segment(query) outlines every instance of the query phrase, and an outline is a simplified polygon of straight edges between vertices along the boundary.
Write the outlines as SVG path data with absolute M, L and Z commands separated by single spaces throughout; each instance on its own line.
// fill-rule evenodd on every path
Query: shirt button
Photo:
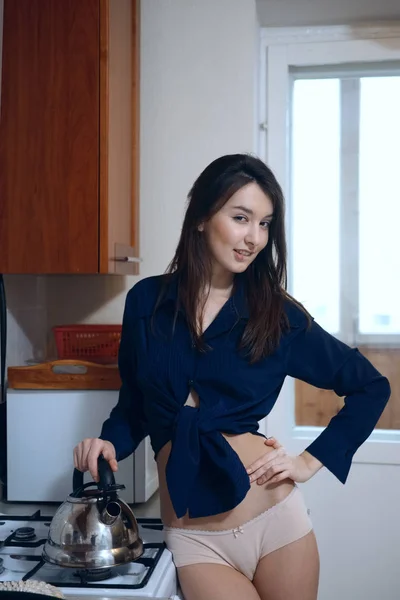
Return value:
M 190 387 L 193 386 L 194 382 L 192 379 L 189 379 L 188 382 L 188 384 Z

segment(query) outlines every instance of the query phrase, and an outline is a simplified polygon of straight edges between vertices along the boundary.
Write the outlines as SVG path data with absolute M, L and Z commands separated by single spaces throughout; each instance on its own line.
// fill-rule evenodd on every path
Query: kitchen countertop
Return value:
M 11 515 L 30 515 L 39 509 L 43 515 L 53 516 L 58 508 L 59 504 L 55 503 L 38 503 L 12 502 L 0 501 L 0 514 Z M 159 493 L 158 491 L 145 503 L 130 505 L 136 518 L 160 518 L 160 506 Z

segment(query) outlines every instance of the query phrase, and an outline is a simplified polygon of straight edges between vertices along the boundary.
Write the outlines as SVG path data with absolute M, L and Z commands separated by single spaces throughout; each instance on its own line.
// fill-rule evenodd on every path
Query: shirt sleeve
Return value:
M 390 386 L 388 380 L 378 372 L 372 364 L 355 348 L 351 348 L 331 335 L 319 326 L 316 322 L 312 321 L 310 328 L 300 328 L 288 344 L 286 370 L 288 375 L 306 382 L 318 388 L 333 390 L 338 396 L 345 397 L 345 405 L 331 420 L 328 425 L 306 450 L 325 465 L 342 483 L 346 482 L 353 456 L 358 448 L 371 434 L 390 397 Z
M 128 293 L 125 305 L 122 328 L 121 339 L 118 358 L 119 370 L 122 384 L 120 389 L 118 402 L 111 412 L 109 418 L 103 423 L 100 438 L 111 442 L 116 449 L 117 460 L 122 460 L 134 452 L 140 443 L 148 434 L 147 426 L 143 411 L 143 396 L 136 380 L 136 362 L 133 327 L 134 319 L 134 303 L 132 295 L 133 289 Z

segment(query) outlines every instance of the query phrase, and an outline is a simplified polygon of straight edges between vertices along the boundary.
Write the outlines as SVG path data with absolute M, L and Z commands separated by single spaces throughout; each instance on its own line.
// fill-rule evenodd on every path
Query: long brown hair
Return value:
M 247 154 L 224 155 L 210 163 L 195 181 L 188 195 L 188 204 L 175 254 L 166 271 L 166 284 L 174 274 L 178 279 L 178 292 L 175 315 L 176 317 L 179 307 L 183 309 L 192 338 L 199 349 L 207 350 L 198 328 L 197 320 L 200 292 L 207 288 L 211 280 L 211 255 L 204 236 L 198 231 L 198 226 L 211 218 L 218 212 L 234 193 L 249 183 L 255 182 L 271 200 L 273 205 L 273 218 L 270 226 L 268 243 L 242 275 L 244 281 L 249 312 L 249 318 L 242 337 L 240 346 L 248 350 L 251 362 L 255 362 L 271 354 L 279 343 L 283 329 L 288 325 L 284 310 L 284 300 L 289 299 L 301 306 L 287 294 L 287 255 L 284 222 L 284 198 L 282 190 L 273 173 L 260 158 Z M 165 288 L 161 292 L 155 308 L 155 312 L 165 292 Z

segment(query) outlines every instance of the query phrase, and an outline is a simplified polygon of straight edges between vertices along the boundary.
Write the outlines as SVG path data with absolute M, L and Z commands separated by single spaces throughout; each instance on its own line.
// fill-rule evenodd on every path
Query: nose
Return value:
M 253 225 L 249 228 L 245 237 L 245 241 L 248 246 L 253 250 L 257 247 L 260 241 L 260 229 L 257 223 Z

